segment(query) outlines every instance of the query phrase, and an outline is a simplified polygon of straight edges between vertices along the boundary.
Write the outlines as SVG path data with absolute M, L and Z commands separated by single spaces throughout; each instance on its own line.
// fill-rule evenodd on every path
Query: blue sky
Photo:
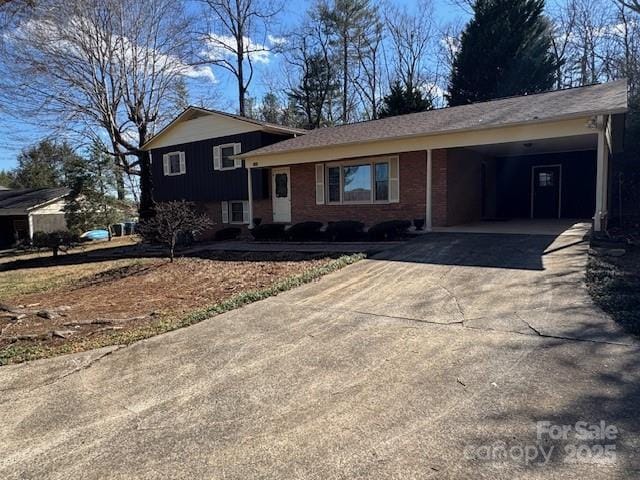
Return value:
M 34 143 L 49 133 L 46 129 L 37 128 L 29 121 L 19 118 L 13 118 L 5 114 L 0 114 L 0 170 L 7 170 L 15 167 L 17 156 L 22 149 Z M 202 96 L 208 96 L 212 91 L 216 97 L 214 102 L 209 102 L 209 106 L 224 110 L 233 111 L 235 107 L 236 89 L 232 79 L 222 70 L 213 68 L 214 74 L 217 79 L 217 83 L 213 84 L 202 79 L 190 82 L 191 103 L 197 103 Z M 255 76 L 250 88 L 250 95 L 259 99 L 274 84 L 273 79 L 280 75 L 281 67 L 277 56 L 272 56 L 267 63 L 257 64 Z M 464 11 L 454 5 L 448 0 L 433 0 L 435 17 L 436 22 L 449 22 L 458 19 L 465 21 L 469 17 Z M 292 0 L 286 2 L 286 12 L 281 16 L 283 20 L 279 30 L 285 30 L 296 24 L 306 10 L 310 2 L 306 0 Z M 405 5 L 410 9 L 415 8 L 416 2 L 409 0 L 391 0 L 398 5 Z

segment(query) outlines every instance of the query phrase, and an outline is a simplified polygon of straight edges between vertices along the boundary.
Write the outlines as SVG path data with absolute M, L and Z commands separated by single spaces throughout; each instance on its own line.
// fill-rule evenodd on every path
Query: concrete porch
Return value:
M 433 227 L 432 232 L 449 233 L 472 233 L 495 234 L 514 234 L 531 235 L 572 236 L 584 237 L 591 233 L 592 224 L 591 221 L 582 219 L 513 219 L 509 220 L 487 221 L 481 221 L 458 225 L 445 227 Z

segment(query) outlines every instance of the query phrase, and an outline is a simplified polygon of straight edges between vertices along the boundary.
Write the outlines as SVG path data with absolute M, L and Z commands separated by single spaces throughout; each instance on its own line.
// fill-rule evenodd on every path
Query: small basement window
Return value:
M 244 215 L 243 214 L 243 202 L 230 202 L 230 223 L 242 223 Z
M 239 224 L 245 224 L 249 223 L 248 201 L 222 201 L 222 223 Z

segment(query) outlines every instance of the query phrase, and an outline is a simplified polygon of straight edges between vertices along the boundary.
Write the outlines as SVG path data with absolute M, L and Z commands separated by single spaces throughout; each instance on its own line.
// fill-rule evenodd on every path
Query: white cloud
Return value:
M 283 37 L 278 37 L 270 34 L 266 36 L 270 44 L 274 46 L 279 46 L 283 45 L 287 43 L 287 39 Z
M 229 35 L 210 34 L 203 53 L 209 60 L 213 61 L 225 59 L 235 56 L 236 46 L 236 42 L 235 38 Z M 248 57 L 255 63 L 268 64 L 270 60 L 271 53 L 266 45 L 252 41 L 251 39 L 243 36 L 244 49 Z

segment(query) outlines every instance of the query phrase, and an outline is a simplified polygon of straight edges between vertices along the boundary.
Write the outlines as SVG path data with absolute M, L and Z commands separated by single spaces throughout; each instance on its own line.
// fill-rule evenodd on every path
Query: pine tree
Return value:
M 66 186 L 65 171 L 66 166 L 82 159 L 74 152 L 71 146 L 64 142 L 58 143 L 45 139 L 21 152 L 17 158 L 18 166 L 11 172 L 13 188 L 46 188 Z
M 290 100 L 294 101 L 299 111 L 303 114 L 305 119 L 303 123 L 303 128 L 314 129 L 326 124 L 327 120 L 324 115 L 327 103 L 337 92 L 339 88 L 338 83 L 333 75 L 333 70 L 321 52 L 315 52 L 309 56 L 306 62 L 305 71 L 300 81 L 300 85 L 292 89 L 288 94 Z
M 65 207 L 65 216 L 69 229 L 77 234 L 95 228 L 106 228 L 122 218 L 123 203 L 112 196 L 116 183 L 115 169 L 112 157 L 104 153 L 104 148 L 95 142 L 90 149 L 89 157 L 79 162 L 67 163 L 65 170 L 66 181 L 71 190 L 71 198 Z
M 519 95 L 549 90 L 554 86 L 556 65 L 551 54 L 552 46 L 549 25 L 543 14 L 545 0 L 477 0 L 473 7 L 474 17 L 467 25 L 462 34 L 460 48 L 454 59 L 448 94 L 448 102 L 452 106 L 465 104 L 508 96 Z
M 433 109 L 433 104 L 430 96 L 425 97 L 419 89 L 414 87 L 408 88 L 403 87 L 398 80 L 391 87 L 390 92 L 383 99 L 383 104 L 379 114 L 379 118 L 383 118 L 393 116 L 425 111 Z
M 267 92 L 263 97 L 262 104 L 260 107 L 260 116 L 263 121 L 276 124 L 279 123 L 282 112 L 282 108 L 278 99 L 275 93 L 271 92 Z

